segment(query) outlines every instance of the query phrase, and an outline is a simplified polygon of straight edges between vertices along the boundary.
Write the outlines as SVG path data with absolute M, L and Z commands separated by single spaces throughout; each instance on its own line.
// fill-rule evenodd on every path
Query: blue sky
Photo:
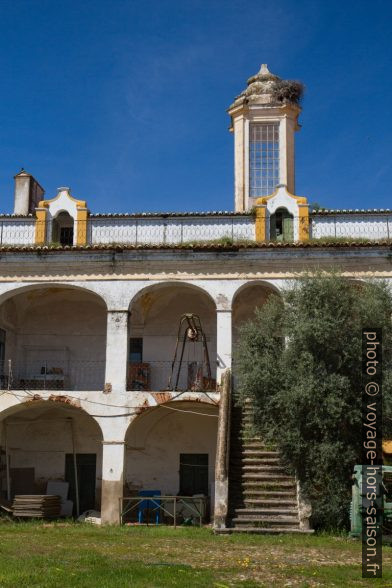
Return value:
M 229 131 L 226 109 L 263 62 L 279 76 L 304 81 L 306 91 L 301 118 L 302 130 L 296 135 L 296 193 L 328 207 L 392 207 L 390 188 L 392 117 L 391 0 L 285 0 L 223 0 L 71 0 L 0 0 L 0 210 L 8 212 L 12 208 L 13 176 L 22 166 L 41 182 L 48 198 L 55 195 L 57 186 L 70 186 L 75 197 L 86 200 L 92 212 L 227 210 L 233 209 L 233 138 Z

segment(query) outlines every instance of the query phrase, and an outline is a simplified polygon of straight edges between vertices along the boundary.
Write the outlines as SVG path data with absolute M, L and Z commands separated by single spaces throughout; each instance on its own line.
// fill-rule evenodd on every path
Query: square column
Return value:
M 120 520 L 120 500 L 123 496 L 124 464 L 125 460 L 125 443 L 117 441 L 103 441 L 102 468 L 101 512 L 101 519 L 103 524 L 119 524 Z
M 128 352 L 128 310 L 109 310 L 107 317 L 106 363 L 105 378 L 105 392 L 124 392 L 126 389 Z
M 221 379 L 223 372 L 227 369 L 231 369 L 232 359 L 232 314 L 231 310 L 217 310 L 217 383 L 220 384 Z

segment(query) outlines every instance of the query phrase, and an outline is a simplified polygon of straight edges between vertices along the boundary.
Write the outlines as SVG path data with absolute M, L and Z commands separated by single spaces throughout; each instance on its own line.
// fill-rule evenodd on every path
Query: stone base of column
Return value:
M 101 506 L 101 518 L 102 524 L 120 524 L 120 499 L 123 495 L 123 481 L 111 481 L 103 480 L 102 483 Z
M 123 496 L 124 464 L 125 450 L 125 446 L 123 442 L 117 441 L 103 441 L 103 448 L 102 473 L 101 502 L 101 520 L 103 524 L 120 524 L 120 500 Z
M 228 508 L 228 479 L 222 481 L 215 481 L 215 492 L 214 515 L 214 521 L 213 525 L 214 529 L 222 529 L 226 527 L 226 523 Z

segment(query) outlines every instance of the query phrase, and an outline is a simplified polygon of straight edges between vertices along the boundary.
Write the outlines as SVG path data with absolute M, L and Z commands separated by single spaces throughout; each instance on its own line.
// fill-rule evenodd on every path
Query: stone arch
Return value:
M 256 308 L 263 305 L 272 294 L 281 297 L 281 293 L 276 286 L 268 282 L 260 280 L 252 280 L 244 284 L 237 289 L 233 297 L 232 306 L 233 346 L 235 346 L 238 340 L 239 329 L 241 325 L 254 317 L 254 313 Z
M 170 287 L 174 287 L 178 286 L 189 289 L 204 295 L 209 298 L 212 304 L 216 305 L 216 303 L 210 292 L 201 286 L 190 282 L 175 280 L 171 280 L 169 281 L 161 281 L 146 285 L 135 294 L 132 298 L 129 304 L 129 308 L 131 311 L 131 308 L 138 299 L 142 297 L 149 292 L 158 291 L 165 288 Z
M 208 469 L 208 483 L 205 478 L 202 484 L 210 497 L 214 479 L 215 457 L 218 420 L 218 407 L 214 403 L 189 401 L 185 399 L 166 403 L 146 409 L 134 419 L 128 428 L 125 439 L 126 445 L 126 453 L 125 484 L 128 488 L 129 495 L 135 495 L 141 490 L 159 490 L 164 495 L 176 495 L 184 490 L 184 476 L 191 473 L 192 465 L 182 461 L 184 455 L 192 455 L 193 469 L 200 466 L 196 466 L 197 456 L 203 455 Z M 195 486 L 188 491 L 192 494 L 192 490 L 198 488 Z M 188 472 L 184 471 L 183 467 L 190 468 Z
M 0 450 L 10 466 L 0 472 L 2 497 L 12 499 L 14 494 L 46 494 L 49 481 L 64 481 L 69 483 L 69 497 L 73 502 L 72 511 L 74 515 L 89 509 L 99 508 L 100 502 L 102 470 L 102 431 L 97 421 L 75 402 L 70 400 L 36 400 L 32 399 L 25 402 L 13 402 L 0 413 Z M 75 460 L 77 465 L 77 485 L 75 481 Z
M 103 303 L 107 306 L 105 298 L 93 289 L 86 286 L 77 285 L 67 282 L 36 282 L 22 285 L 18 284 L 5 285 L 8 287 L 4 291 L 0 293 L 0 305 L 8 299 L 20 293 L 27 292 L 31 290 L 35 290 L 47 288 L 65 288 L 77 290 L 89 293 L 101 299 Z
M 50 284 L 25 285 L 8 291 L 0 297 L 0 335 L 5 341 L 4 346 L 0 344 L 2 385 L 21 388 L 64 390 L 103 390 L 106 342 L 107 305 L 102 297 L 88 289 L 65 284 Z
M 183 362 L 178 366 L 181 370 L 180 381 L 181 389 L 187 388 L 190 379 L 195 378 L 214 380 L 216 376 L 216 305 L 211 295 L 202 288 L 193 284 L 175 281 L 157 283 L 141 289 L 131 301 L 129 334 L 130 340 L 128 389 L 134 389 L 139 383 L 142 389 L 158 391 L 167 389 L 178 336 L 181 317 L 186 314 L 193 314 L 199 317 L 207 344 L 207 355 L 200 337 L 192 343 L 187 340 L 184 349 Z M 133 375 L 139 368 L 134 364 L 143 364 L 145 385 Z M 178 352 L 181 353 L 182 340 L 185 326 L 181 331 L 181 339 L 178 346 Z M 196 371 L 192 376 L 191 370 Z

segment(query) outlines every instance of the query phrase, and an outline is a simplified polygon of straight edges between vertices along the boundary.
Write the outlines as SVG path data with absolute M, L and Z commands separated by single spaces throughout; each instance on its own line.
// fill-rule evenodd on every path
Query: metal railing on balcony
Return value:
M 16 362 L 18 361 L 8 360 L 0 363 L 0 390 L 55 390 L 78 391 L 95 391 L 104 390 L 105 362 L 101 361 L 42 359 L 42 360 Z
M 131 363 L 128 365 L 127 390 L 132 391 L 165 391 L 169 390 L 180 391 L 190 391 L 199 392 L 216 390 L 215 368 L 211 365 L 211 377 L 208 377 L 208 371 L 203 361 L 183 361 L 180 365 L 180 362 L 164 361 L 149 361 L 141 363 Z

